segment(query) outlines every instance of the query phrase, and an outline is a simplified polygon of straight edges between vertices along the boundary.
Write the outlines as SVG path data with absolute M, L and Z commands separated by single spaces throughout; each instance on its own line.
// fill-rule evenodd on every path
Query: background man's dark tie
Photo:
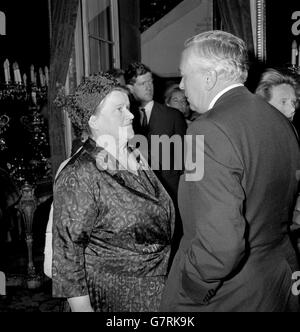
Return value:
M 142 108 L 141 107 L 140 112 L 141 127 L 143 134 L 147 134 L 148 124 L 147 116 L 144 108 Z

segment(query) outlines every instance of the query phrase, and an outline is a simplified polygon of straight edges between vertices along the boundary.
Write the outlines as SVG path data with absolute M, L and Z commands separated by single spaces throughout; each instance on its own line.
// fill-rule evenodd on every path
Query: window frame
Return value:
M 119 11 L 118 0 L 109 0 L 111 26 L 110 27 L 112 34 L 112 40 L 107 40 L 103 38 L 89 34 L 88 27 L 88 17 L 87 10 L 88 0 L 80 0 L 81 16 L 81 20 L 83 35 L 82 33 L 84 56 L 84 72 L 86 77 L 92 74 L 90 70 L 90 38 L 112 45 L 112 51 L 113 57 L 111 60 L 113 67 L 118 68 L 120 67 L 120 43 L 119 20 Z M 103 70 L 99 67 L 99 71 Z M 78 50 L 75 51 L 78 53 Z
M 89 0 L 80 0 L 79 3 L 78 13 L 74 39 L 74 51 L 70 61 L 70 65 L 73 61 L 75 63 L 76 84 L 79 85 L 83 77 L 87 77 L 92 74 L 90 70 L 90 49 L 88 25 L 87 5 Z M 120 42 L 119 19 L 119 9 L 118 0 L 109 0 L 111 29 L 112 33 L 112 41 L 110 41 L 113 46 L 113 57 L 111 60 L 112 65 L 116 68 L 120 68 L 121 57 L 120 56 Z M 65 140 L 67 157 L 71 155 L 73 137 L 74 135 L 70 119 L 64 110 L 65 134 Z M 72 93 L 70 87 L 72 86 L 71 82 L 74 77 L 72 78 L 73 73 L 69 69 L 69 71 L 65 86 L 66 90 L 66 94 Z

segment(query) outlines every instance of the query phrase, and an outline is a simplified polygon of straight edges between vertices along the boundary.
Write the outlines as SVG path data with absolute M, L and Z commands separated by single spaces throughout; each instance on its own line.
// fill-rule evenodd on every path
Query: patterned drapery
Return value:
M 74 35 L 78 11 L 79 0 L 50 0 L 51 34 L 51 42 L 50 75 L 50 79 L 48 96 L 49 104 L 49 129 L 51 150 L 52 162 L 52 168 L 53 174 L 55 174 L 60 164 L 66 157 L 66 151 L 64 133 L 64 128 L 63 115 L 61 109 L 57 108 L 53 103 L 55 99 L 57 91 L 57 85 L 64 85 L 66 81 L 74 39 Z

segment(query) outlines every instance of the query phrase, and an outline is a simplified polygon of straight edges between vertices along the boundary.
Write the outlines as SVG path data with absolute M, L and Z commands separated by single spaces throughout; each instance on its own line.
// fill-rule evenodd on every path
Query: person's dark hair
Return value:
M 126 70 L 124 75 L 126 83 L 127 84 L 132 85 L 136 83 L 136 80 L 138 76 L 140 76 L 144 75 L 148 73 L 152 73 L 151 69 L 145 65 L 139 62 L 135 62 L 135 63 L 130 64 Z
M 107 73 L 113 77 L 117 79 L 123 76 L 124 76 L 125 72 L 125 71 L 119 68 L 113 68 L 107 71 Z
M 289 85 L 294 89 L 296 90 L 296 82 L 293 77 L 290 76 L 282 73 L 277 70 L 270 68 L 265 71 L 262 76 L 257 88 L 255 92 L 256 94 L 261 96 L 262 97 L 268 102 L 271 100 L 272 96 L 272 88 L 280 85 L 285 84 Z

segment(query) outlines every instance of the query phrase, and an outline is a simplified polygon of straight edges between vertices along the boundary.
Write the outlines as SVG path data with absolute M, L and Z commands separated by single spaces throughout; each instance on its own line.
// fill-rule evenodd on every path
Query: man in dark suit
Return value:
M 300 155 L 297 140 L 291 124 L 284 116 L 258 97 L 250 93 L 243 85 L 247 78 L 247 50 L 244 42 L 231 34 L 219 31 L 211 31 L 196 36 L 187 41 L 182 55 L 181 66 L 182 79 L 181 86 L 185 91 L 192 109 L 203 115 L 188 128 L 187 156 L 193 156 L 192 161 L 186 160 L 186 174 L 181 177 L 179 188 L 179 204 L 184 230 L 184 235 L 170 271 L 161 306 L 162 311 L 192 312 L 197 311 L 253 311 L 299 311 L 298 298 L 292 294 L 292 274 L 298 270 L 295 252 L 289 240 L 289 223 L 297 189 L 296 171 L 300 168 Z M 192 170 L 193 160 L 199 161 Z
M 170 195 L 175 204 L 175 209 L 177 206 L 177 196 L 179 180 L 184 168 L 183 148 L 184 136 L 186 133 L 187 126 L 183 115 L 180 111 L 153 101 L 154 91 L 153 77 L 150 68 L 139 62 L 130 64 L 125 73 L 125 77 L 126 83 L 132 94 L 131 106 L 131 110 L 134 115 L 133 126 L 136 135 L 142 135 L 147 138 L 149 155 L 147 156 L 150 165 Z M 175 231 L 174 244 L 173 252 L 177 250 L 177 245 L 182 235 L 182 226 L 178 213 Z M 164 153 L 163 144 L 169 145 L 169 142 L 176 142 L 169 146 L 169 153 Z M 163 143 L 162 145 L 156 144 L 161 138 Z

